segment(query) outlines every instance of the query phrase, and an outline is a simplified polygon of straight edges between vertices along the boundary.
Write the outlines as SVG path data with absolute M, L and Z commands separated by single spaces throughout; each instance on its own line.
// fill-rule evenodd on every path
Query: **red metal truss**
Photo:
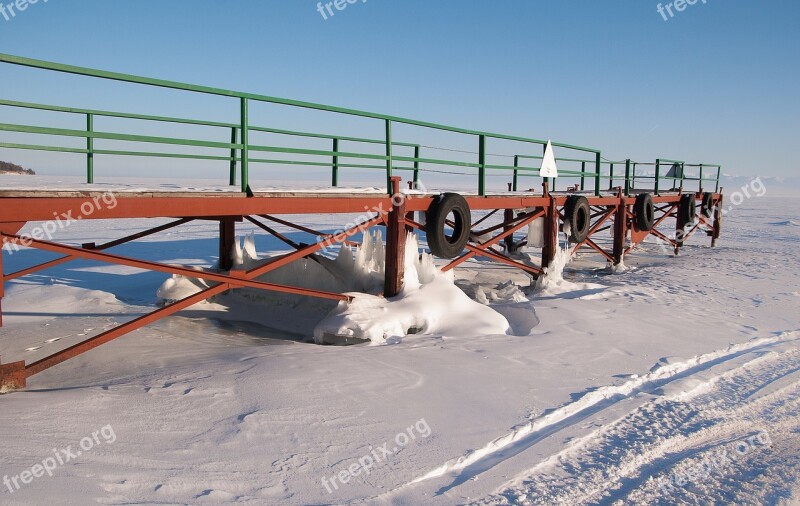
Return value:
M 384 295 L 390 297 L 398 294 L 402 288 L 405 242 L 407 231 L 425 229 L 413 219 L 413 213 L 427 211 L 436 195 L 405 195 L 399 199 L 380 194 L 272 193 L 245 197 L 240 194 L 159 194 L 117 195 L 114 208 L 97 208 L 85 219 L 174 218 L 171 222 L 99 245 L 88 243 L 79 247 L 20 236 L 18 232 L 27 222 L 52 220 L 54 216 L 78 216 L 82 205 L 101 194 L 86 193 L 61 195 L 45 192 L 36 196 L 0 195 L 0 235 L 5 243 L 50 251 L 64 256 L 4 275 L 0 256 L 0 302 L 5 282 L 77 259 L 86 259 L 204 280 L 210 284 L 208 288 L 30 364 L 19 362 L 0 364 L 0 389 L 24 388 L 29 377 L 126 334 L 228 290 L 250 288 L 343 301 L 351 299 L 347 295 L 265 282 L 256 278 L 303 258 L 310 258 L 328 246 L 336 244 L 355 244 L 349 238 L 376 226 L 386 226 L 386 275 Z M 489 211 L 473 224 L 465 253 L 442 268 L 447 271 L 478 255 L 524 271 L 535 277 L 541 275 L 555 257 L 563 211 L 569 195 L 548 193 L 546 185 L 543 194 L 464 196 L 471 211 Z M 235 239 L 235 222 L 246 220 L 294 249 L 250 270 L 198 270 L 111 254 L 104 250 L 199 219 L 219 221 L 220 225 L 220 266 L 224 268 L 233 261 L 229 256 Z M 701 228 L 707 228 L 714 246 L 720 235 L 722 194 L 713 195 L 713 220 L 701 214 L 678 242 L 656 229 L 677 214 L 681 192 L 653 197 L 658 216 L 651 231 L 639 231 L 635 225 L 634 198 L 618 191 L 617 195 L 587 196 L 591 210 L 589 236 L 571 248 L 571 255 L 586 246 L 615 265 L 650 234 L 677 248 Z M 514 235 L 537 219 L 545 219 L 541 267 L 524 263 L 507 256 L 515 248 Z M 366 212 L 370 217 L 333 235 L 291 222 L 290 215 L 335 214 L 362 215 Z M 313 244 L 298 243 L 256 217 L 316 236 Z M 614 244 L 611 252 L 605 250 L 592 238 L 599 232 L 613 227 L 607 224 L 613 220 Z M 501 211 L 503 216 L 499 223 L 478 228 Z M 399 195 L 400 178 L 391 178 L 395 196 Z M 505 253 L 494 248 L 504 240 L 507 248 Z M 487 234 L 494 234 L 490 239 L 481 241 Z M 625 246 L 630 232 L 630 245 Z

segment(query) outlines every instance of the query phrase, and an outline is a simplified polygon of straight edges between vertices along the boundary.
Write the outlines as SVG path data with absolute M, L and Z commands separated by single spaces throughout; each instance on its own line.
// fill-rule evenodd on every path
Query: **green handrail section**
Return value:
M 0 99 L 0 106 L 13 108 L 79 115 L 85 118 L 85 130 L 1 122 L 0 131 L 33 136 L 51 136 L 85 139 L 85 148 L 22 142 L 0 142 L 2 148 L 81 154 L 86 155 L 86 181 L 93 184 L 95 172 L 95 155 L 150 157 L 227 162 L 230 186 L 236 185 L 238 164 L 241 192 L 248 192 L 252 164 L 260 164 L 331 168 L 331 186 L 339 186 L 341 169 L 367 169 L 384 171 L 388 182 L 394 171 L 411 171 L 415 187 L 419 183 L 421 172 L 466 175 L 474 173 L 442 170 L 433 167 L 453 167 L 472 170 L 477 177 L 477 192 L 482 196 L 488 194 L 487 177 L 512 175 L 511 189 L 518 191 L 520 177 L 540 177 L 539 168 L 527 164 L 544 158 L 528 154 L 492 154 L 486 149 L 490 141 L 514 142 L 532 146 L 547 146 L 545 140 L 472 130 L 393 116 L 268 96 L 130 75 L 0 54 L 0 62 L 32 68 L 93 78 L 237 99 L 239 121 L 235 123 L 60 106 Z M 659 159 L 653 164 L 625 160 L 620 162 L 603 161 L 600 150 L 552 141 L 552 147 L 584 154 L 582 157 L 564 157 L 555 159 L 568 168 L 559 168 L 559 179 L 574 179 L 576 183 L 572 190 L 586 191 L 587 181 L 592 181 L 595 195 L 601 195 L 603 179 L 608 181 L 608 190 L 614 190 L 614 182 L 622 182 L 626 195 L 637 190 L 636 182 L 652 179 L 656 195 L 662 190 L 662 181 L 670 181 L 673 189 L 683 189 L 685 181 L 698 181 L 700 191 L 705 181 L 715 181 L 718 192 L 721 166 L 711 164 L 688 164 L 682 161 Z M 250 111 L 253 102 L 281 105 L 382 122 L 383 138 L 361 137 L 273 128 L 251 124 Z M 113 132 L 97 130 L 96 118 L 112 118 L 223 129 L 226 135 L 218 141 Z M 402 125 L 471 137 L 476 144 L 475 150 L 461 150 L 410 142 L 401 142 L 394 139 L 394 125 Z M 315 149 L 251 143 L 251 133 L 329 141 L 330 149 Z M 166 146 L 198 149 L 190 152 L 158 151 L 147 149 L 99 149 L 95 140 L 132 143 L 138 146 Z M 342 150 L 342 143 L 384 146 L 382 154 L 353 150 Z M 422 156 L 422 149 L 430 151 L 456 152 L 475 161 L 456 160 L 443 157 Z M 636 173 L 639 166 L 654 166 L 654 175 Z M 699 168 L 699 177 L 686 176 L 686 167 Z M 491 163 L 499 157 L 513 160 L 513 164 Z M 661 170 L 666 166 L 677 169 L 665 175 Z M 624 173 L 615 172 L 615 166 L 625 165 Z M 216 150 L 218 154 L 208 154 L 207 150 Z M 706 177 L 715 170 L 715 177 Z M 276 153 L 283 158 L 270 157 Z

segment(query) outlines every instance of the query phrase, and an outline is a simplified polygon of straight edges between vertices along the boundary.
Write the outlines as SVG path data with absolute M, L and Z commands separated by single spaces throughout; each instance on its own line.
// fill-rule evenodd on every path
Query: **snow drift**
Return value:
M 361 245 L 355 248 L 343 244 L 335 260 L 319 256 L 299 260 L 258 278 L 262 281 L 348 294 L 354 298 L 351 302 L 341 302 L 332 309 L 329 301 L 318 301 L 299 296 L 275 293 L 245 288 L 218 297 L 213 301 L 230 306 L 246 305 L 246 313 L 274 313 L 275 307 L 296 310 L 298 320 L 307 320 L 311 314 L 328 314 L 313 327 L 314 341 L 320 344 L 352 344 L 366 342 L 373 344 L 396 343 L 409 334 L 425 334 L 446 337 L 469 337 L 508 333 L 511 327 L 506 318 L 488 306 L 473 300 L 454 284 L 452 272 L 444 274 L 436 267 L 431 254 L 420 254 L 416 235 L 409 234 L 406 246 L 404 288 L 399 296 L 389 299 L 379 296 L 384 280 L 385 251 L 380 232 L 365 235 Z M 162 284 L 157 293 L 160 300 L 169 301 L 184 298 L 209 286 L 204 281 L 176 275 Z M 266 262 L 258 257 L 253 236 L 246 236 L 241 246 L 237 240 L 234 261 L 237 268 L 251 269 Z

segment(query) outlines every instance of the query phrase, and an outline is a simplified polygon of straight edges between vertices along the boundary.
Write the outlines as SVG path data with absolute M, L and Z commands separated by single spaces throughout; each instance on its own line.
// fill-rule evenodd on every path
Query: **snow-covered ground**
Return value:
M 389 326 L 366 330 L 374 345 L 327 347 L 307 342 L 327 313 L 351 326 L 335 303 L 257 297 L 248 292 L 197 306 L 33 377 L 26 391 L 0 396 L 0 480 L 0 504 L 433 504 L 796 503 L 800 493 L 800 266 L 800 216 L 794 195 L 770 187 L 764 196 L 749 198 L 726 215 L 720 247 L 711 250 L 706 237 L 693 238 L 677 259 L 652 243 L 626 258 L 627 272 L 608 273 L 596 255 L 582 255 L 566 267 L 565 282 L 556 279 L 535 289 L 524 274 L 481 259 L 467 263 L 455 272 L 456 295 L 449 280 L 432 275 L 421 260 L 416 296 L 429 289 L 430 308 L 410 294 L 402 311 L 381 307 L 393 316 L 430 312 L 423 322 L 405 319 L 400 327 L 428 326 L 428 331 L 402 337 Z M 165 275 L 77 260 L 7 284 L 0 344 L 3 361 L 35 360 L 144 312 L 154 305 Z M 211 267 L 216 257 L 215 225 L 195 222 L 119 248 L 114 252 L 165 262 Z M 90 222 L 75 223 L 56 238 L 73 244 L 111 239 L 155 223 L 127 219 L 102 228 Z M 48 254 L 29 250 L 3 255 L 6 273 L 51 258 Z M 286 249 L 280 242 L 257 232 L 254 245 L 260 258 Z M 338 229 L 342 217 L 310 216 L 300 218 L 319 228 Z M 451 300 L 472 311 L 440 315 Z M 361 299 L 370 315 L 380 302 Z M 286 231 L 288 236 L 308 241 L 308 236 Z

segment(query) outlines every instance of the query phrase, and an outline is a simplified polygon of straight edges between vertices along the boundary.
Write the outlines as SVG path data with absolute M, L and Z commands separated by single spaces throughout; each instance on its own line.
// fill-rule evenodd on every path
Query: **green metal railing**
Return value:
M 86 179 L 89 184 L 94 181 L 95 155 L 155 157 L 228 162 L 229 184 L 236 185 L 238 163 L 240 188 L 245 193 L 249 189 L 250 164 L 264 164 L 331 168 L 331 185 L 339 186 L 341 169 L 371 169 L 384 171 L 388 182 L 394 171 L 411 171 L 414 183 L 419 183 L 420 172 L 441 172 L 430 166 L 446 166 L 474 170 L 477 174 L 478 195 L 486 195 L 488 171 L 500 171 L 504 174 L 513 173 L 513 189 L 517 191 L 519 176 L 539 176 L 539 169 L 522 166 L 521 160 L 541 160 L 541 156 L 523 154 L 513 155 L 499 155 L 488 153 L 488 141 L 510 141 L 544 148 L 548 141 L 459 128 L 422 121 L 306 102 L 104 71 L 0 54 L 0 63 L 4 63 L 74 75 L 231 98 L 238 101 L 238 123 L 233 123 L 57 106 L 0 99 L 0 106 L 85 116 L 85 129 L 81 130 L 43 126 L 0 123 L 0 131 L 23 134 L 85 139 L 85 148 L 26 143 L 0 142 L 2 148 L 82 154 L 86 156 Z M 384 138 L 368 138 L 271 128 L 250 124 L 251 102 L 274 104 L 381 121 Z M 205 140 L 99 131 L 95 127 L 95 118 L 114 118 L 217 128 L 226 130 L 224 141 Z M 393 140 L 393 126 L 397 124 L 468 136 L 477 144 L 474 150 L 460 151 L 478 158 L 475 162 L 443 158 L 421 157 L 422 149 L 459 151 L 414 143 Z M 612 161 L 609 175 L 603 173 L 604 163 L 600 150 L 556 142 L 552 146 L 584 154 L 585 158 L 556 158 L 560 162 L 580 165 L 580 170 L 559 170 L 560 177 L 580 178 L 580 189 L 585 190 L 587 180 L 593 180 L 594 193 L 600 195 L 602 179 L 608 179 L 611 187 L 616 178 Z M 331 141 L 330 149 L 313 149 L 251 143 L 251 133 L 259 133 Z M 153 151 L 144 149 L 100 149 L 95 140 L 176 147 L 210 149 L 224 152 L 216 154 Z M 348 150 L 342 151 L 342 143 L 385 146 L 382 154 Z M 628 159 L 624 178 L 626 193 L 634 188 L 637 176 Z M 505 156 L 513 161 L 513 165 L 488 163 L 489 156 Z M 659 192 L 659 171 L 662 163 L 685 163 L 660 160 L 656 162 L 655 191 Z M 704 170 L 720 166 L 704 164 L 700 166 L 701 186 Z M 401 149 L 413 149 L 413 157 L 401 153 Z M 284 158 L 272 158 L 269 154 L 278 154 Z M 681 184 L 686 179 L 682 171 Z

